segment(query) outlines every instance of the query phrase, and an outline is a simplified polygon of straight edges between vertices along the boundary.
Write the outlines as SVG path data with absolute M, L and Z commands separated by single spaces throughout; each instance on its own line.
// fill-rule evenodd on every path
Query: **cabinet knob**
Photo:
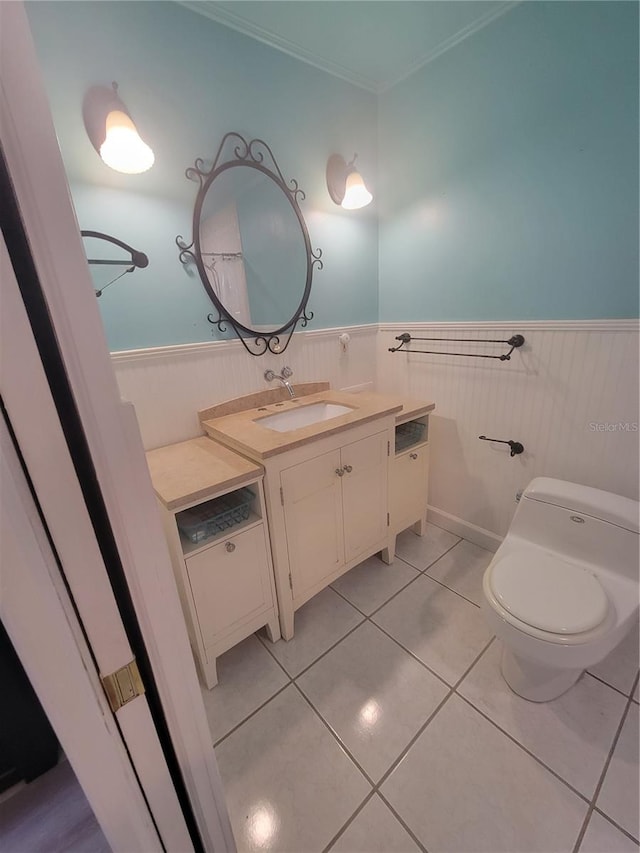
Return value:
M 344 469 L 342 468 L 337 468 L 336 467 L 335 472 L 339 477 L 342 477 L 344 474 Z
M 225 548 L 228 553 L 233 553 L 231 552 L 235 551 L 236 545 L 232 542 L 227 542 L 225 546 Z
M 344 465 L 344 471 L 347 473 L 351 473 L 353 469 L 354 468 L 350 465 Z
M 411 453 L 409 454 L 411 459 L 415 460 L 418 458 L 418 454 L 416 453 Z

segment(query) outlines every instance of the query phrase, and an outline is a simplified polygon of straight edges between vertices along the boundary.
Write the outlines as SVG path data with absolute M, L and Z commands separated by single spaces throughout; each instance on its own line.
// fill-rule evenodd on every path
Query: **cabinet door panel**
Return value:
M 340 466 L 340 451 L 332 451 L 281 472 L 289 563 L 292 569 L 293 597 L 298 597 L 339 568 L 344 562 L 342 519 L 342 503 L 339 478 L 335 472 Z
M 388 485 L 388 462 L 387 449 L 388 433 L 385 431 L 343 447 L 341 451 L 341 463 L 346 472 L 342 479 L 344 516 L 345 552 L 345 561 L 349 562 L 385 537 L 387 529 Z
M 269 566 L 266 551 L 263 527 L 260 523 L 254 528 L 244 531 L 185 560 L 205 649 L 230 627 L 273 605 L 269 578 Z M 234 546 L 232 550 L 227 549 L 228 544 Z
M 409 450 L 392 460 L 390 487 L 390 506 L 391 526 L 394 532 L 399 532 L 418 520 L 426 512 L 428 479 L 428 446 Z

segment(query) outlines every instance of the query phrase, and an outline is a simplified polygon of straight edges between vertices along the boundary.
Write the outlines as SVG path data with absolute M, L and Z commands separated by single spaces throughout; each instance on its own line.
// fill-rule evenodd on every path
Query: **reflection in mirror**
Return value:
M 261 172 L 250 168 L 233 166 L 220 174 L 211 185 L 204 199 L 200 228 L 200 245 L 203 262 L 212 288 L 231 316 L 243 325 L 258 330 L 271 332 L 281 328 L 291 318 L 292 310 L 300 304 L 305 290 L 307 260 L 305 246 L 297 216 L 288 198 L 272 178 Z
M 196 264 L 203 286 L 218 311 L 218 318 L 210 314 L 208 318 L 223 333 L 230 324 L 245 347 L 253 355 L 284 352 L 298 323 L 304 327 L 314 315 L 306 310 L 314 267 L 322 268 L 321 251 L 312 252 L 307 228 L 298 203 L 305 196 L 295 180 L 286 182 L 269 147 L 259 138 L 248 142 L 237 133 L 229 133 L 224 137 L 210 171 L 206 171 L 200 158 L 186 171 L 187 177 L 200 183 L 194 209 L 193 240 L 189 245 L 180 237 L 176 238 L 181 262 Z

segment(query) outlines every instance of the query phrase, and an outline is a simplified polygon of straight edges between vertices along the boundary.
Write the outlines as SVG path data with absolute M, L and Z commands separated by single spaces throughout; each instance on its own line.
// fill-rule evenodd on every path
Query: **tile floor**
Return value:
M 485 626 L 479 609 L 482 574 L 492 554 L 431 524 L 423 539 L 408 531 L 398 538 L 397 555 L 392 567 L 373 557 L 349 572 L 297 611 L 295 639 L 271 644 L 264 635 L 253 636 L 219 658 L 219 686 L 203 694 L 239 851 L 394 853 L 425 850 L 431 853 L 630 853 L 638 850 L 638 631 L 555 702 L 534 705 L 510 692 L 499 673 L 500 648 Z

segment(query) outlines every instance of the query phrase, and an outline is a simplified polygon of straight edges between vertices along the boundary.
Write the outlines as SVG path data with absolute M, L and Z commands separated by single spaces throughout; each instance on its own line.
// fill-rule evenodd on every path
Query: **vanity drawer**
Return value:
M 270 568 L 263 524 L 259 523 L 250 529 L 228 537 L 221 541 L 185 560 L 187 573 L 204 647 L 209 647 L 219 640 L 227 631 L 235 630 L 245 621 L 249 621 L 263 611 L 274 607 L 270 576 Z

